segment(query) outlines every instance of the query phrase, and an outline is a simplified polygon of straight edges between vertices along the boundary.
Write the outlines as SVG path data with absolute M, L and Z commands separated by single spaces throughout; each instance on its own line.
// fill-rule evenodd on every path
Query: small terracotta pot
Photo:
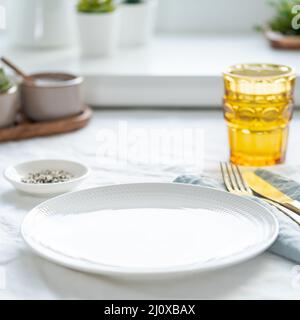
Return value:
M 78 114 L 83 111 L 83 106 L 81 89 L 83 80 L 81 77 L 69 74 L 61 73 L 39 73 L 31 75 L 35 80 L 34 82 L 24 81 L 21 85 L 21 92 L 22 106 L 25 116 L 34 121 L 44 121 L 57 119 L 72 116 Z
M 10 126 L 14 124 L 19 107 L 19 103 L 17 86 L 12 86 L 8 91 L 4 93 L 0 93 L 0 128 L 2 128 Z
M 300 49 L 300 36 L 291 36 L 284 35 L 278 32 L 275 32 L 271 30 L 265 30 L 265 36 L 268 40 L 270 44 L 273 48 L 282 49 Z

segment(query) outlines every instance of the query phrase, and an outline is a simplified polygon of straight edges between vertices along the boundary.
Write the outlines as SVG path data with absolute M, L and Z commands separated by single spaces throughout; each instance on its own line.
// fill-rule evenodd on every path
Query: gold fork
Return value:
M 228 191 L 231 193 L 242 196 L 249 196 L 254 195 L 252 191 L 245 180 L 238 166 L 231 163 L 224 162 L 220 162 L 220 166 L 224 183 Z M 300 226 L 300 219 L 298 215 L 287 209 L 283 207 L 279 204 L 268 199 L 263 198 L 263 200 L 270 204 L 278 209 L 287 216 Z

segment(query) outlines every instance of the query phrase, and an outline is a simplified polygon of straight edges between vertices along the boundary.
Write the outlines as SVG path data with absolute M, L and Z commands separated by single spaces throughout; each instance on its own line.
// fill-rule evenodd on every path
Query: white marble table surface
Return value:
M 222 270 L 209 273 L 178 277 L 171 279 L 130 280 L 126 279 L 116 279 L 103 276 L 95 276 L 73 271 L 51 263 L 33 254 L 23 242 L 19 232 L 21 222 L 28 211 L 44 199 L 17 193 L 1 176 L 0 181 L 0 299 L 16 298 L 21 299 L 86 299 L 90 298 L 105 299 L 279 299 L 300 299 L 300 288 L 292 270 L 295 264 L 269 253 L 265 253 L 245 263 Z M 113 163 L 109 161 L 104 162 L 99 153 L 104 146 L 99 137 L 99 130 L 105 129 L 108 135 L 118 130 L 119 121 L 126 121 L 129 130 L 171 129 L 184 130 L 191 128 L 200 128 L 204 135 L 204 171 L 209 174 L 217 174 L 218 161 L 227 159 L 228 150 L 226 132 L 221 111 L 194 111 L 114 110 L 95 111 L 93 120 L 87 128 L 71 134 L 0 144 L 0 169 L 21 161 L 48 157 L 73 159 L 85 162 L 91 167 L 93 174 L 80 188 L 118 183 L 151 181 L 160 182 L 168 182 L 186 171 L 196 174 L 200 174 L 198 166 L 194 166 L 126 162 Z M 291 128 L 287 164 L 296 164 L 300 162 L 299 142 L 300 130 L 300 114 L 295 114 Z M 129 147 L 135 142 L 131 140 Z

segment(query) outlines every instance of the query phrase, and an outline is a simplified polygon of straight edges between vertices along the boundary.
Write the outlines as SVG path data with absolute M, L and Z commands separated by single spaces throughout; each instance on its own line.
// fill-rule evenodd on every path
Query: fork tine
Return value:
M 248 185 L 241 172 L 239 167 L 237 165 L 236 167 L 237 171 L 242 183 L 243 183 L 244 186 L 246 190 L 249 194 L 253 195 L 253 191 L 252 190 Z
M 223 179 L 224 183 L 226 187 L 229 192 L 233 192 L 233 190 L 234 192 L 233 187 L 231 183 L 231 180 L 229 176 L 228 172 L 226 168 L 226 163 L 222 162 L 220 162 L 220 166 Z
M 240 190 L 237 183 L 233 170 L 230 164 L 226 162 L 225 165 L 226 169 L 232 185 L 233 189 L 233 190 L 237 191 L 241 191 Z
M 224 162 L 220 162 L 220 165 L 224 183 L 228 191 L 233 193 L 242 194 L 249 194 L 253 195 L 252 191 L 243 177 L 243 176 L 238 166 L 231 163 Z
M 231 163 L 230 162 L 230 167 L 231 167 L 234 178 L 235 179 L 239 189 L 242 192 L 248 192 L 246 188 L 244 182 L 243 184 L 243 179 L 239 169 L 238 166 Z

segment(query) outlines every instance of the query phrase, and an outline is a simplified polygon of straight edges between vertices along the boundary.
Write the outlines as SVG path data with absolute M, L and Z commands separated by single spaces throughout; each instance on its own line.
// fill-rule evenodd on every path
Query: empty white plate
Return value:
M 215 269 L 242 262 L 266 250 L 276 239 L 278 232 L 277 221 L 271 213 L 256 202 L 221 191 L 197 186 L 168 183 L 143 183 L 100 187 L 71 193 L 51 199 L 34 208 L 26 217 L 22 226 L 22 233 L 25 240 L 36 253 L 50 260 L 71 268 L 94 273 L 137 275 L 200 271 Z

